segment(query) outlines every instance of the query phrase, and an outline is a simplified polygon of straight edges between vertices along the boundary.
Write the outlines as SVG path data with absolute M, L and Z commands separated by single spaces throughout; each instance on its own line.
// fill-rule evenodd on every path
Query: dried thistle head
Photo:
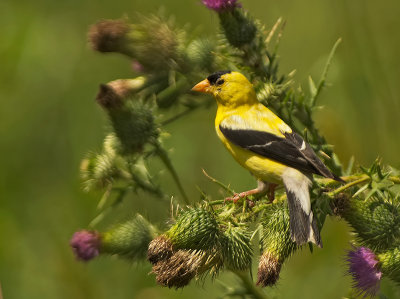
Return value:
M 189 250 L 179 249 L 170 257 L 168 259 L 162 260 L 154 264 L 152 272 L 156 275 L 157 282 L 163 286 L 179 288 L 186 286 L 193 278 L 197 278 L 209 271 L 217 272 L 222 267 L 221 259 L 215 250 Z
M 282 264 L 277 257 L 270 253 L 266 251 L 261 255 L 258 268 L 257 277 L 257 285 L 263 287 L 271 286 L 275 285 L 279 278 L 280 273 Z
M 106 84 L 100 84 L 99 91 L 96 97 L 97 103 L 103 108 L 107 110 L 111 109 L 115 109 L 121 107 L 125 101 L 135 94 L 145 83 L 145 77 L 138 77 L 133 79 L 120 79 L 112 81 Z
M 164 235 L 160 235 L 154 239 L 150 242 L 148 247 L 147 256 L 148 261 L 154 265 L 161 261 L 167 260 L 168 259 L 172 256 L 174 251 L 174 247 L 171 241 L 168 237 Z
M 88 33 L 88 39 L 91 46 L 93 50 L 101 52 L 119 52 L 124 48 L 129 30 L 130 30 L 130 25 L 124 20 L 111 20 L 102 20 L 91 26 Z

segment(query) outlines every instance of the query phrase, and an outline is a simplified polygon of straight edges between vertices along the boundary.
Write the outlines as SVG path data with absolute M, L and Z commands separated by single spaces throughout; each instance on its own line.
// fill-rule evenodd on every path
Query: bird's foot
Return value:
M 278 184 L 269 183 L 268 186 L 267 196 L 270 204 L 271 203 L 274 201 L 275 197 L 275 190 L 278 185 Z
M 246 198 L 247 204 L 248 202 L 249 207 L 254 207 L 255 204 L 254 201 L 251 200 L 247 198 L 250 195 L 257 193 L 254 189 L 253 190 L 245 191 L 247 192 L 236 193 L 231 197 L 229 197 L 225 198 L 224 202 L 231 201 L 236 204 L 240 199 L 245 198 Z

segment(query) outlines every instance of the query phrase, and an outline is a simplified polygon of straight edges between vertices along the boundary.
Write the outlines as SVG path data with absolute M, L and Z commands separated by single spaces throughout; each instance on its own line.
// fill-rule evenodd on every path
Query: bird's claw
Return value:
M 225 198 L 224 203 L 228 201 L 232 201 L 235 205 L 241 198 L 245 198 L 247 203 L 250 208 L 254 207 L 255 204 L 254 201 L 251 200 L 247 198 L 248 194 L 245 192 L 241 192 L 243 193 L 236 193 L 231 197 L 229 197 Z

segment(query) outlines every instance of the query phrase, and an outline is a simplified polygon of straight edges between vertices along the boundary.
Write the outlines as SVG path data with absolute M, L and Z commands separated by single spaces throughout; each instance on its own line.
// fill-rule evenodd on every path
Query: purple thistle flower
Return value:
M 101 242 L 100 235 L 98 232 L 94 231 L 83 230 L 81 231 L 75 232 L 70 241 L 70 245 L 72 248 L 77 259 L 84 261 L 88 261 L 99 255 L 99 250 Z
M 221 11 L 234 8 L 236 7 L 240 7 L 240 5 L 241 4 L 237 3 L 237 0 L 202 0 L 202 3 L 207 6 L 207 8 L 220 12 Z
M 352 276 L 353 280 L 353 287 L 357 289 L 359 295 L 363 295 L 364 298 L 368 296 L 375 296 L 379 290 L 382 273 L 378 268 L 378 261 L 375 255 L 369 248 L 365 247 L 353 247 L 353 249 L 348 251 L 346 260 L 349 266 L 348 273 Z

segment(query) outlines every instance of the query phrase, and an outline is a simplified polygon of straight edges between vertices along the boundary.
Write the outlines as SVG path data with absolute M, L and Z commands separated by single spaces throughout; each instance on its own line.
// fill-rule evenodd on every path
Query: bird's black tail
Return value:
M 287 196 L 289 210 L 291 239 L 299 245 L 309 242 L 315 243 L 318 247 L 322 248 L 322 243 L 319 231 L 315 220 L 313 216 L 313 213 L 310 207 L 308 187 L 295 189 L 288 186 L 285 181 L 285 188 Z

